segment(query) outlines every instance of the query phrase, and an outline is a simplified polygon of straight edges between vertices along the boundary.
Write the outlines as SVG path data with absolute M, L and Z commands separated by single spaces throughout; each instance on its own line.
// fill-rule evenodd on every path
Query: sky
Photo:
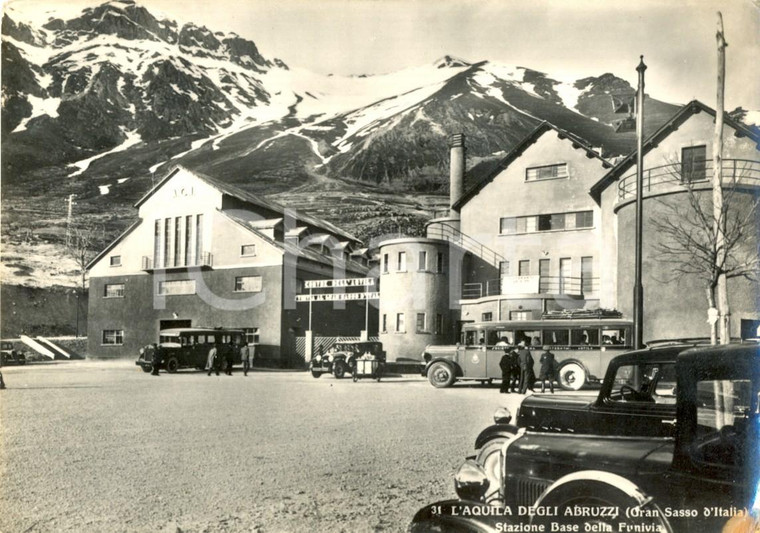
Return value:
M 471 62 L 484 60 L 528 67 L 545 72 L 555 79 L 574 79 L 611 72 L 635 85 L 640 54 L 646 63 L 646 92 L 659 99 L 680 104 L 695 98 L 715 107 L 717 58 L 716 44 L 717 12 L 723 13 L 726 41 L 726 110 L 739 106 L 760 111 L 760 77 L 757 66 L 760 55 L 760 0 L 499 0 L 278 0 L 137 0 L 150 11 L 183 23 L 192 22 L 215 31 L 232 31 L 255 42 L 265 58 L 279 57 L 289 65 L 327 74 L 380 74 L 431 63 L 448 53 Z M 89 0 L 5 0 L 4 9 L 43 21 L 53 12 L 64 17 L 75 16 L 85 7 L 103 3 Z

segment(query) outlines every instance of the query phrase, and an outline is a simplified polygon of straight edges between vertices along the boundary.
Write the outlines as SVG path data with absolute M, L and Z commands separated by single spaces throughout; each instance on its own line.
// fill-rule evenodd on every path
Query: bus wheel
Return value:
M 455 380 L 455 376 L 452 368 L 448 365 L 442 362 L 437 362 L 432 365 L 428 371 L 428 378 L 430 383 L 436 388 L 443 388 L 451 386 Z
M 570 362 L 560 367 L 557 374 L 557 380 L 561 388 L 565 390 L 572 390 L 576 391 L 581 389 L 587 382 L 585 370 L 581 364 L 573 362 Z
M 176 373 L 179 367 L 178 361 L 174 356 L 166 361 L 166 371 L 169 373 Z

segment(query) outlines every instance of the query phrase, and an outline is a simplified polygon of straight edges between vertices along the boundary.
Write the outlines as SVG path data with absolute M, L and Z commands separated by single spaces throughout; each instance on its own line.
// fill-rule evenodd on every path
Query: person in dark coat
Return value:
M 543 346 L 543 352 L 540 357 L 540 367 L 538 379 L 541 381 L 541 393 L 545 392 L 545 386 L 547 379 L 549 383 L 551 393 L 554 393 L 553 381 L 554 379 L 555 355 L 549 350 L 549 346 Z
M 521 372 L 517 353 L 514 347 L 511 347 L 509 351 L 510 375 L 510 380 L 509 391 L 515 393 L 519 392 L 520 376 Z
M 232 370 L 234 363 L 236 348 L 235 342 L 231 340 L 228 345 L 224 346 L 223 355 L 224 353 L 225 371 L 225 375 L 232 375 Z
M 525 394 L 529 388 L 532 392 L 534 390 L 535 374 L 533 369 L 534 361 L 530 352 L 526 347 L 524 341 L 521 341 L 517 352 L 520 371 L 520 383 L 519 394 Z
M 159 368 L 161 360 L 160 353 L 156 344 L 152 343 L 146 347 L 145 360 L 151 360 L 152 368 L 151 375 L 158 376 L 159 374 Z
M 502 348 L 504 352 L 500 360 L 499 364 L 502 376 L 502 380 L 500 389 L 500 393 L 507 393 L 511 392 L 512 364 L 510 354 L 511 350 L 505 337 L 503 338 L 495 346 Z
M 219 376 L 219 365 L 220 357 L 218 353 L 217 345 L 215 343 L 211 348 L 208 355 L 207 364 L 208 375 L 210 376 L 212 371 L 215 371 L 216 375 Z

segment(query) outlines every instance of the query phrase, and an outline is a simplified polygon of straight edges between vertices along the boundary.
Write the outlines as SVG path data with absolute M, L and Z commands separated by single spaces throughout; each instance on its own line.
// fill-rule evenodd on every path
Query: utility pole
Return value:
M 647 68 L 643 61 L 643 54 L 640 63 L 636 69 L 638 73 L 638 83 L 636 112 L 637 116 L 636 128 L 637 138 L 637 174 L 635 222 L 635 253 L 634 286 L 633 304 L 634 310 L 634 350 L 643 348 L 643 299 L 642 266 L 643 201 L 643 152 L 644 94 L 644 73 Z
M 73 205 L 74 204 L 73 199 L 76 195 L 74 194 L 69 194 L 67 202 L 67 214 L 66 237 L 66 246 L 69 247 L 70 245 L 70 231 L 72 219 Z
M 719 270 L 717 284 L 717 302 L 719 314 L 718 324 L 720 343 L 727 345 L 730 341 L 730 314 L 727 287 L 727 279 L 724 271 L 726 259 L 725 237 L 726 223 L 722 189 L 722 161 L 723 139 L 724 104 L 725 64 L 725 49 L 727 45 L 724 35 L 722 14 L 718 11 L 717 46 L 717 88 L 715 133 L 713 145 L 713 164 L 714 170 L 712 188 L 713 211 L 716 252 L 716 263 Z

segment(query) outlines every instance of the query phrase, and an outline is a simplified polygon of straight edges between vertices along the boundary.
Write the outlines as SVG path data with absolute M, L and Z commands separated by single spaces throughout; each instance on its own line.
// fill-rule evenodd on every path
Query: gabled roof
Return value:
M 663 140 L 676 130 L 693 115 L 703 111 L 715 117 L 716 111 L 697 100 L 693 100 L 681 108 L 674 116 L 642 143 L 642 151 L 644 155 L 652 149 L 657 147 Z M 635 150 L 617 164 L 590 189 L 590 193 L 595 200 L 599 201 L 602 192 L 623 173 L 636 163 L 637 151 Z M 724 123 L 736 130 L 735 135 L 739 137 L 747 137 L 760 144 L 760 137 L 748 127 L 732 119 L 724 113 Z
M 141 223 L 141 219 L 133 223 L 113 241 L 104 249 L 99 253 L 85 266 L 85 270 L 89 271 L 92 266 L 99 261 L 115 247 L 119 242 L 133 231 Z
M 233 222 L 275 247 L 283 253 L 287 252 L 295 255 L 301 258 L 320 264 L 332 267 L 334 264 L 331 257 L 326 256 L 308 247 L 303 247 L 286 243 L 282 243 L 270 238 L 261 232 L 256 228 L 252 227 L 249 222 L 222 210 L 218 210 L 218 212 Z M 369 268 L 353 260 L 347 260 L 345 263 L 346 270 L 354 273 L 367 274 Z M 325 241 L 330 236 L 325 235 Z
M 139 207 L 144 203 L 159 189 L 178 172 L 182 170 L 207 183 L 222 193 L 263 209 L 278 213 L 284 216 L 286 208 L 276 203 L 263 199 L 235 186 L 188 169 L 180 165 L 175 165 L 166 176 L 135 203 L 133 207 Z M 300 221 L 355 242 L 361 242 L 356 237 L 326 221 L 299 212 L 296 218 Z
M 587 157 L 600 160 L 603 167 L 608 169 L 612 166 L 610 162 L 597 153 L 587 142 L 576 135 L 559 128 L 548 122 L 545 121 L 540 124 L 509 152 L 484 179 L 468 190 L 453 206 L 454 209 L 459 209 L 467 203 L 470 199 L 476 195 L 498 175 L 510 165 L 518 158 L 545 133 L 551 130 L 556 131 L 560 139 L 567 139 L 571 141 L 574 148 L 584 150 Z

